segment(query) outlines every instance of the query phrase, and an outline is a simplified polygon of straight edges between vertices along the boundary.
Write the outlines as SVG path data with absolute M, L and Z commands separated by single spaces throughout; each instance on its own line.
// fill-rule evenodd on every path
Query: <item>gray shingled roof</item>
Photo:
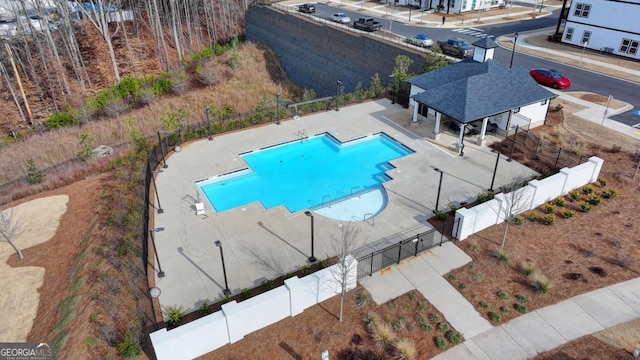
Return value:
M 527 70 L 521 67 L 510 69 L 497 63 L 491 59 L 483 63 L 472 61 L 465 61 L 450 65 L 418 76 L 408 80 L 408 82 L 425 90 L 424 92 L 413 95 L 412 99 L 463 123 L 467 123 L 513 109 L 556 97 L 556 95 L 537 84 L 530 76 Z
M 471 45 L 482 48 L 487 49 L 494 48 L 498 47 L 498 45 L 491 37 L 487 36 L 487 37 L 482 38 L 471 44 Z

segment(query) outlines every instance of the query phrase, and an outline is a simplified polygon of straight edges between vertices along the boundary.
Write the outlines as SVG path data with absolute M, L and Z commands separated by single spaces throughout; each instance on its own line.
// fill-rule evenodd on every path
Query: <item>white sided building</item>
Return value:
M 426 10 L 440 10 L 441 13 L 453 13 L 457 14 L 477 10 L 487 10 L 499 7 L 504 7 L 506 3 L 505 0 L 387 0 L 386 2 L 390 4 L 410 6 L 414 6 Z
M 635 59 L 640 59 L 640 27 L 639 23 L 640 15 L 640 0 L 573 0 L 569 10 L 562 37 L 562 42 L 571 44 Z

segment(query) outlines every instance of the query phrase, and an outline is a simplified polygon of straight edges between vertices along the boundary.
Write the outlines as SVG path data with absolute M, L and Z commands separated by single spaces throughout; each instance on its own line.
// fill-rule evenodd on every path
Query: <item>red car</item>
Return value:
M 570 87 L 571 83 L 570 79 L 561 75 L 560 73 L 555 70 L 546 68 L 539 69 L 534 69 L 530 71 L 530 74 L 536 82 L 543 85 L 550 86 L 556 89 L 562 89 Z

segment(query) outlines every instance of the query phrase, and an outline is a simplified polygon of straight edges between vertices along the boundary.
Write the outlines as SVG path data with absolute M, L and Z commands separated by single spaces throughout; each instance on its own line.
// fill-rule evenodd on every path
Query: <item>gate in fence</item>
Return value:
M 374 273 L 408 258 L 419 254 L 436 246 L 442 245 L 442 243 L 452 239 L 452 235 L 454 228 L 458 226 L 459 220 L 452 220 L 435 228 L 401 241 L 395 244 L 362 257 L 358 258 L 358 279 L 367 275 L 371 276 Z

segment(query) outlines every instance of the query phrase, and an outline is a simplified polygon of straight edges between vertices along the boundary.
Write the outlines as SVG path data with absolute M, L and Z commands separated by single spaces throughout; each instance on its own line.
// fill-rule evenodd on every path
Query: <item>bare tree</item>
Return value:
M 23 227 L 22 219 L 18 218 L 14 212 L 13 208 L 11 208 L 0 212 L 0 241 L 5 241 L 9 243 L 15 250 L 21 259 L 25 258 L 24 257 L 20 249 L 15 242 L 18 236 L 22 233 Z
M 341 236 L 338 238 L 332 234 L 330 235 L 332 252 L 338 257 L 337 265 L 331 268 L 332 279 L 337 286 L 338 284 L 340 291 L 340 306 L 339 321 L 342 322 L 343 318 L 343 312 L 344 300 L 347 295 L 348 291 L 354 287 L 357 280 L 357 261 L 351 254 L 360 247 L 361 243 L 358 239 L 360 230 L 358 226 L 351 222 L 341 223 Z
M 499 218 L 505 221 L 506 224 L 501 243 L 501 247 L 504 247 L 508 233 L 509 226 L 516 221 L 516 215 L 529 209 L 530 201 L 529 193 L 527 190 L 527 185 L 528 179 L 524 176 L 512 176 L 511 180 L 508 184 L 501 187 L 502 196 L 498 197 L 502 199 L 502 202 L 497 210 Z

